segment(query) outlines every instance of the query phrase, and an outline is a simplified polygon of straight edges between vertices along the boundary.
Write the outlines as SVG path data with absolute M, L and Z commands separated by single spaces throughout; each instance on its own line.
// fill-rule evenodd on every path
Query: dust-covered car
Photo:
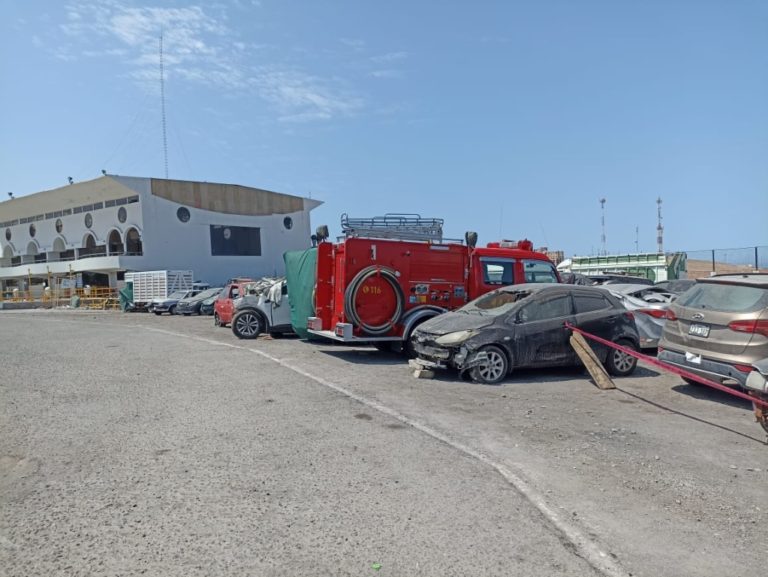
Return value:
M 223 289 L 220 287 L 216 287 L 201 292 L 193 296 L 187 297 L 178 301 L 175 311 L 176 314 L 187 316 L 195 314 L 202 314 L 201 308 L 204 301 L 211 299 L 215 299 Z
M 614 294 L 628 310 L 633 312 L 640 339 L 640 348 L 653 348 L 657 347 L 662 334 L 666 318 L 666 310 L 677 295 L 666 291 L 657 285 L 633 284 L 608 284 L 603 287 Z
M 500 383 L 515 367 L 547 367 L 578 364 L 578 358 L 569 341 L 570 330 L 565 326 L 566 322 L 609 341 L 634 350 L 639 350 L 639 339 L 633 316 L 611 293 L 601 288 L 559 284 L 523 284 L 505 287 L 482 296 L 455 311 L 445 313 L 423 323 L 413 333 L 411 343 L 419 364 L 433 368 L 454 368 L 469 375 L 474 381 L 490 384 Z M 593 343 L 592 348 L 611 374 L 621 376 L 630 374 L 635 370 L 637 359 L 622 351 Z
M 753 364 L 768 357 L 768 274 L 752 273 L 753 274 L 722 275 L 698 279 L 697 284 L 678 297 L 668 308 L 665 327 L 660 341 L 658 358 L 667 363 L 687 370 L 699 376 L 723 383 L 734 382 L 741 386 L 745 385 L 748 375 L 752 372 Z

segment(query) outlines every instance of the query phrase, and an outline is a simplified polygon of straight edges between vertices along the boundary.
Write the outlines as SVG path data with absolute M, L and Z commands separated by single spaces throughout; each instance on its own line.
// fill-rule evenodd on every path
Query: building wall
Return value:
M 299 197 L 233 185 L 176 181 L 110 175 L 95 180 L 0 203 L 0 224 L 41 213 L 41 220 L 34 220 L 35 236 L 31 237 L 28 222 L 0 227 L 0 279 L 25 277 L 31 269 L 59 274 L 70 269 L 95 272 L 113 272 L 119 270 L 135 270 L 192 269 L 197 279 L 218 285 L 235 276 L 259 276 L 284 274 L 282 255 L 285 251 L 305 249 L 310 245 L 310 211 L 321 202 Z M 59 250 L 84 249 L 87 236 L 92 234 L 98 247 L 106 245 L 112 230 L 119 233 L 125 251 L 127 231 L 134 227 L 141 235 L 143 255 L 111 258 L 81 258 L 73 262 L 54 262 Z M 211 224 L 226 227 L 258 227 L 260 232 L 261 256 L 213 256 L 211 246 Z M 231 214 L 232 207 L 246 206 L 250 199 L 256 207 L 243 211 L 249 214 Z M 33 265 L 35 254 L 50 253 L 49 262 Z M 182 206 L 189 212 L 188 222 L 182 222 L 176 214 Z M 74 213 L 80 207 L 94 204 L 102 206 Z M 125 209 L 125 222 L 119 222 L 118 214 L 121 208 Z M 11 266 L 12 257 L 21 257 L 21 265 Z M 11 229 L 11 241 L 5 239 L 5 228 Z M 109 206 L 129 198 L 135 202 Z M 201 203 L 196 200 L 197 190 L 202 191 Z M 293 226 L 285 227 L 285 218 L 290 218 Z M 56 231 L 56 223 L 61 220 L 61 233 Z M 227 212 L 210 210 L 225 206 Z M 86 214 L 90 215 L 90 227 L 86 226 Z M 186 204 L 187 199 L 198 206 Z M 59 217 L 51 215 L 64 211 Z
M 190 269 L 194 271 L 196 279 L 218 285 L 235 276 L 253 276 L 282 275 L 284 271 L 283 252 L 290 250 L 300 250 L 310 246 L 310 223 L 309 210 L 302 210 L 292 213 L 261 216 L 248 216 L 222 213 L 199 209 L 150 195 L 142 197 L 142 209 L 144 256 L 141 270 Z M 260 227 L 261 256 L 213 256 L 211 252 L 210 225 L 253 227 Z M 183 206 L 189 210 L 190 218 L 188 222 L 181 222 L 177 216 L 177 210 Z M 285 217 L 291 217 L 293 225 L 287 230 L 283 224 Z

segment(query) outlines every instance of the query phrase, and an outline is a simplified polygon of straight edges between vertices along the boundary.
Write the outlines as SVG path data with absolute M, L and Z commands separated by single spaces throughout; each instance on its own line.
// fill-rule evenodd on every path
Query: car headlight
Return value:
M 439 337 L 434 341 L 438 344 L 446 346 L 450 346 L 459 344 L 465 341 L 473 335 L 475 331 L 467 330 L 453 332 Z

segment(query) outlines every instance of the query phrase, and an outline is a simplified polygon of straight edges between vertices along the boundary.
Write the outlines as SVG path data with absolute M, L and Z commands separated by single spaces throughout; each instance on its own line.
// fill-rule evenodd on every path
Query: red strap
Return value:
M 567 322 L 564 326 L 590 339 L 615 349 L 619 350 L 648 364 L 653 365 L 669 372 L 688 378 L 705 385 L 744 399 L 761 406 L 768 408 L 768 401 L 743 393 L 732 388 L 702 377 L 680 368 L 668 364 L 658 360 L 657 358 L 642 354 L 630 348 L 625 347 L 584 331 Z

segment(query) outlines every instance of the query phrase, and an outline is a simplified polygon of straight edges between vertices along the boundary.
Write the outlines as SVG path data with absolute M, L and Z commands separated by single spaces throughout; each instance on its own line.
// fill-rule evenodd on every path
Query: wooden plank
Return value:
M 596 385 L 603 390 L 615 389 L 616 387 L 612 380 L 590 346 L 581 334 L 573 332 L 570 338 L 571 345 L 587 369 Z

